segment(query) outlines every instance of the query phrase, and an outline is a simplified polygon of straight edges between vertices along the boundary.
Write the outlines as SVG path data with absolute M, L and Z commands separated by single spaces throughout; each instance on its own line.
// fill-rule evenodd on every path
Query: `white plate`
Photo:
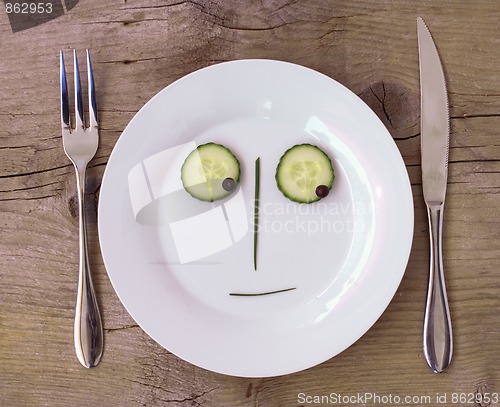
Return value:
M 392 299 L 403 276 L 411 248 L 413 229 L 413 200 L 404 162 L 388 131 L 370 109 L 348 89 L 316 71 L 288 63 L 266 60 L 243 60 L 215 65 L 195 72 L 171 84 L 145 105 L 128 125 L 111 153 L 102 184 L 99 209 L 99 232 L 105 265 L 118 296 L 137 323 L 163 347 L 195 365 L 224 374 L 251 377 L 275 376 L 299 371 L 327 360 L 353 344 L 374 324 Z M 230 198 L 214 203 L 202 203 L 187 195 L 180 182 L 180 167 L 188 153 L 197 145 L 212 141 L 229 147 L 241 162 L 241 187 Z M 276 187 L 275 172 L 280 157 L 290 146 L 307 142 L 321 147 L 332 159 L 337 179 L 329 196 L 316 203 L 301 206 L 286 199 Z M 261 159 L 260 208 L 257 272 L 253 267 L 253 208 L 256 157 Z M 261 293 L 290 288 L 294 290 L 261 296 L 239 297 L 229 293 Z

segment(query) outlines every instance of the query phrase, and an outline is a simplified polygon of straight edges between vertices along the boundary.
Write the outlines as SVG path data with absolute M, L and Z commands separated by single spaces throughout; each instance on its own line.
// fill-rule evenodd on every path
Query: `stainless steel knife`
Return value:
M 437 373 L 442 372 L 451 362 L 453 345 L 451 321 L 445 285 L 442 255 L 442 239 L 443 211 L 446 193 L 448 166 L 449 140 L 449 116 L 446 86 L 443 70 L 436 47 L 429 31 L 422 18 L 417 17 L 417 26 L 419 54 L 421 103 L 421 155 L 423 196 L 426 204 L 429 221 L 430 247 L 430 264 L 428 288 L 425 308 L 423 332 L 423 349 L 426 360 L 431 369 Z

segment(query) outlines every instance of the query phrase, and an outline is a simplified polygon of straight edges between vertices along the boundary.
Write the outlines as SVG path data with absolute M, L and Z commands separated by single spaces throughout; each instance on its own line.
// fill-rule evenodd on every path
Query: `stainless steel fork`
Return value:
M 85 128 L 85 122 L 83 110 L 83 102 L 76 50 L 73 52 L 74 68 L 75 118 L 73 127 L 70 117 L 66 76 L 63 53 L 60 51 L 61 116 L 62 132 L 64 151 L 75 167 L 77 179 L 77 187 L 79 206 L 79 267 L 78 290 L 75 315 L 74 334 L 75 349 L 78 359 L 83 366 L 89 368 L 97 365 L 101 359 L 103 348 L 103 332 L 101 318 L 93 286 L 90 270 L 89 262 L 85 213 L 85 176 L 88 163 L 94 156 L 98 147 L 98 125 L 95 90 L 90 58 L 88 50 L 86 52 L 88 80 L 89 112 L 89 126 Z

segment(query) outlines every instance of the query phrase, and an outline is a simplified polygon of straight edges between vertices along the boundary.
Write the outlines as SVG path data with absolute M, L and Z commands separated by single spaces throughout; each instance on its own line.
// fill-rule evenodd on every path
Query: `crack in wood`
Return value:
M 300 2 L 302 0 L 296 0 L 294 1 L 293 1 L 285 3 L 272 11 L 277 12 L 283 9 L 294 5 Z
M 239 31 L 259 32 L 264 31 L 272 31 L 281 28 L 285 26 L 290 25 L 301 22 L 299 21 L 295 21 L 293 22 L 283 22 L 283 23 L 272 26 L 266 27 L 244 27 L 232 26 L 215 22 L 216 25 L 222 28 L 230 30 Z
M 204 391 L 198 394 L 192 394 L 191 396 L 183 398 L 184 399 L 165 399 L 163 400 L 167 403 L 178 403 L 182 404 L 187 402 L 191 403 L 190 405 L 200 406 L 204 403 L 198 401 L 199 399 L 208 394 L 220 388 L 219 387 L 218 385 L 217 387 Z
M 26 187 L 18 188 L 7 190 L 0 190 L 0 193 L 10 193 L 15 192 L 26 191 L 36 189 L 40 189 L 49 186 L 54 185 L 58 185 L 61 183 L 58 181 L 56 182 L 52 182 L 47 184 L 37 185 L 30 187 Z
M 130 7 L 126 7 L 120 8 L 123 10 L 137 10 L 158 9 L 174 7 L 179 6 L 186 4 L 194 4 L 198 5 L 198 4 L 192 1 L 186 1 L 188 0 L 169 4 L 158 5 L 142 6 L 137 7 L 137 6 Z
M 464 146 L 453 146 L 449 148 L 452 149 L 461 149 L 478 148 L 488 148 L 495 147 L 495 145 L 466 145 Z
M 480 160 L 476 159 L 466 160 L 468 159 L 454 160 L 450 160 L 449 163 L 455 163 L 453 164 L 460 163 L 474 163 L 493 162 L 500 162 L 500 159 L 496 159 L 494 158 L 490 159 L 489 158 L 485 158 Z
M 412 90 L 401 84 L 396 82 L 389 82 L 385 80 L 379 80 L 370 84 L 358 95 L 377 115 L 386 126 L 395 140 L 406 140 L 419 136 L 419 121 L 418 96 Z
M 162 391 L 166 393 L 176 393 L 172 391 L 164 388 L 160 386 L 156 386 L 156 385 L 150 383 L 146 383 L 141 381 L 127 378 L 124 378 L 128 381 L 150 388 L 156 389 Z
M 275 30 L 283 27 L 289 25 L 296 23 L 301 21 L 286 22 L 281 19 L 282 23 L 271 26 L 263 27 L 237 26 L 230 25 L 225 22 L 225 18 L 213 13 L 209 12 L 203 5 L 193 1 L 184 1 L 176 3 L 163 5 L 146 6 L 136 7 L 128 7 L 124 10 L 137 10 L 154 9 L 165 8 L 184 5 L 185 4 L 190 5 L 206 16 L 210 18 L 211 22 L 218 27 L 230 30 L 239 31 L 248 31 L 252 32 L 269 31 Z M 284 6 L 282 6 L 277 10 L 273 10 L 276 11 L 280 10 Z
M 379 97 L 370 84 L 369 88 L 370 90 L 380 104 L 382 108 L 384 115 L 391 127 L 395 128 L 393 124 L 392 120 L 387 110 L 386 103 L 385 104 L 386 96 L 386 89 L 384 81 L 381 81 L 382 89 L 383 92 L 382 97 Z
M 348 30 L 344 29 L 333 29 L 329 30 L 319 37 L 317 38 L 320 40 L 321 40 L 330 35 L 336 33 L 342 32 L 346 32 Z
M 216 385 L 216 387 L 206 390 L 197 393 L 193 392 L 187 397 L 181 398 L 167 398 L 161 397 L 157 394 L 155 394 L 155 398 L 165 403 L 175 403 L 176 405 L 180 404 L 189 403 L 190 406 L 201 406 L 205 402 L 201 400 L 204 396 L 217 390 L 221 387 Z M 174 394 L 179 393 L 167 389 L 161 386 L 156 385 L 151 383 L 147 383 L 142 381 L 131 379 L 126 378 L 126 380 L 153 390 L 157 390 L 163 393 L 170 394 Z
M 453 92 L 449 91 L 448 94 L 450 95 L 469 96 L 489 97 L 496 97 L 500 96 L 500 94 L 488 93 L 467 93 Z
M 5 175 L 0 175 L 0 179 L 4 179 L 15 178 L 24 177 L 34 175 L 41 174 L 61 169 L 66 168 L 73 166 L 73 164 L 69 163 L 69 164 L 61 166 L 54 167 L 30 172 L 20 173 Z
M 404 141 L 412 139 L 420 136 L 421 134 L 420 132 L 406 137 L 396 137 L 395 135 L 394 139 L 397 141 Z
M 52 194 L 50 195 L 46 195 L 34 197 L 26 198 L 4 198 L 0 199 L 0 202 L 17 201 L 26 201 L 39 200 L 51 198 L 59 196 L 56 194 Z
M 491 118 L 500 117 L 500 114 L 497 114 L 493 113 L 491 114 L 464 114 L 460 116 L 450 116 L 450 119 L 460 119 L 479 118 Z
M 138 112 L 136 110 L 132 110 L 116 109 L 110 108 L 112 109 L 99 109 L 100 114 L 101 113 L 103 112 L 110 113 L 129 113 L 134 114 Z M 103 130 L 101 127 L 98 129 Z
M 105 167 L 108 163 L 107 159 L 105 162 L 92 164 L 87 166 L 87 169 L 97 168 L 99 167 L 103 167 L 103 166 Z
M 104 331 L 107 332 L 112 332 L 126 330 L 135 328 L 139 328 L 139 325 L 137 324 L 131 324 L 129 325 L 125 325 L 120 327 L 112 328 L 104 328 Z
M 31 112 L 18 112 L 14 113 L 8 112 L 2 112 L 1 114 L 0 112 L 0 116 L 9 116 L 12 118 L 23 117 L 27 116 L 25 117 L 37 116 L 35 115 L 41 116 L 45 115 L 45 112 L 41 113 Z
M 6 150 L 13 149 L 11 150 L 18 149 L 33 149 L 36 147 L 28 145 L 23 145 L 21 146 L 0 146 L 0 150 Z
M 114 60 L 102 61 L 103 64 L 117 64 L 115 63 L 127 64 L 139 62 L 151 61 L 155 61 L 159 60 L 168 59 L 167 57 L 150 57 L 148 58 L 127 59 L 123 60 Z

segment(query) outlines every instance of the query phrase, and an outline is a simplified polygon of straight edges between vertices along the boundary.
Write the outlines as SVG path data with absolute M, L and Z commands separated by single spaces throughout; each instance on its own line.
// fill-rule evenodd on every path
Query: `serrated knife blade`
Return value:
M 421 142 L 423 189 L 424 199 L 429 202 L 444 202 L 446 190 L 449 146 L 449 124 L 448 101 L 444 73 L 436 47 L 430 33 L 423 20 L 419 17 L 417 21 L 419 52 L 421 99 Z
M 437 373 L 442 372 L 451 362 L 453 344 L 451 321 L 445 285 L 442 255 L 442 240 L 443 210 L 445 200 L 448 170 L 449 134 L 449 120 L 448 101 L 444 73 L 437 50 L 431 35 L 422 18 L 417 18 L 420 77 L 421 105 L 421 155 L 423 196 L 426 204 L 429 221 L 430 247 L 430 256 L 429 279 L 424 317 L 423 336 L 423 348 L 426 361 L 433 371 Z

